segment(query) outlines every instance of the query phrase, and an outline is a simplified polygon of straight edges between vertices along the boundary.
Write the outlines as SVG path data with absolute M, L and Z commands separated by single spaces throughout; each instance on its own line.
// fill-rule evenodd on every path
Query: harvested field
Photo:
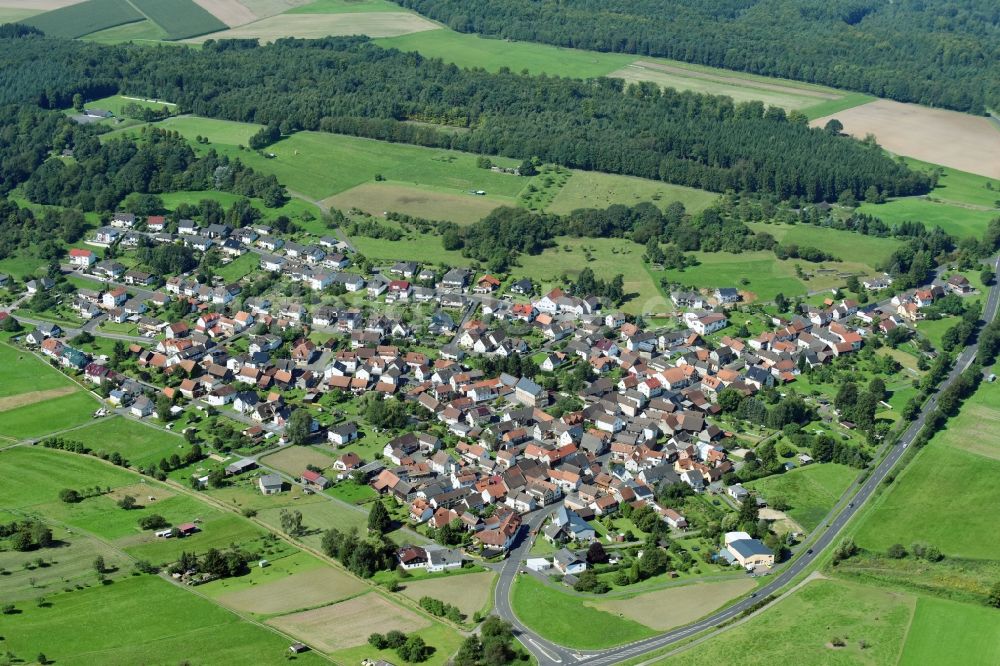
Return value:
M 440 578 L 411 582 L 406 579 L 400 581 L 403 587 L 402 594 L 416 601 L 425 595 L 455 606 L 469 618 L 485 606 L 491 597 L 494 575 L 491 571 L 472 574 L 458 574 Z
M 437 29 L 439 26 L 418 15 L 402 12 L 373 12 L 311 15 L 300 14 L 275 16 L 225 31 L 199 37 L 188 41 L 201 42 L 210 39 L 258 38 L 264 42 L 271 42 L 283 37 L 316 38 L 331 36 L 366 35 L 372 37 L 390 37 Z
M 311 465 L 324 469 L 333 465 L 334 458 L 321 452 L 317 447 L 291 446 L 279 452 L 265 456 L 261 460 L 262 464 L 274 467 L 291 475 L 297 477 Z
M 754 582 L 744 577 L 730 581 L 690 585 L 664 589 L 639 595 L 629 599 L 600 601 L 587 604 L 607 612 L 618 614 L 659 631 L 664 631 L 683 624 L 691 622 L 720 607 L 728 601 L 749 591 L 755 587 Z
M 397 630 L 408 633 L 430 626 L 431 622 L 424 617 L 396 605 L 376 593 L 372 592 L 353 599 L 314 610 L 278 617 L 268 621 L 270 625 L 298 637 L 305 642 L 325 652 L 330 652 L 365 644 L 369 635 L 376 630 L 382 633 Z
M 447 220 L 462 224 L 475 222 L 483 218 L 496 208 L 503 205 L 515 205 L 513 200 L 467 194 L 454 194 L 383 182 L 363 184 L 324 200 L 322 204 L 344 210 L 356 208 L 379 217 L 386 211 L 395 212 L 436 220 Z
M 58 388 L 28 392 L 8 397 L 0 398 L 0 413 L 12 409 L 66 395 L 73 393 L 77 390 L 77 386 L 64 386 Z
M 753 78 L 745 75 L 727 75 L 668 63 L 645 60 L 638 60 L 608 75 L 628 81 L 649 81 L 664 87 L 728 96 L 738 102 L 756 100 L 788 109 L 800 109 L 827 101 L 839 99 L 842 95 L 835 91 L 812 86 L 807 87 L 801 84 Z
M 882 147 L 891 152 L 993 178 L 1000 178 L 1000 131 L 986 118 L 956 112 L 885 100 L 879 100 L 812 121 L 814 126 L 821 126 L 834 117 L 844 124 L 844 131 L 860 139 L 871 132 Z
M 310 3 L 313 0 L 238 0 L 243 5 L 259 18 L 264 18 L 281 14 L 291 9 Z
M 221 21 L 230 27 L 234 27 L 255 21 L 260 18 L 256 14 L 243 4 L 237 0 L 193 0 L 200 6 Z
M 330 603 L 358 593 L 367 588 L 362 582 L 331 567 L 325 566 L 290 575 L 272 582 L 261 584 L 245 589 L 226 593 L 218 597 L 217 601 L 236 610 L 261 614 L 286 613 L 296 610 Z

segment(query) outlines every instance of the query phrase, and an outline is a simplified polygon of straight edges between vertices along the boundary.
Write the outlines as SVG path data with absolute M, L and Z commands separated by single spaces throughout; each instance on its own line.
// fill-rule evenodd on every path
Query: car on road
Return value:
M 808 555 L 810 555 L 814 552 L 812 548 L 811 548 L 806 551 L 807 556 Z

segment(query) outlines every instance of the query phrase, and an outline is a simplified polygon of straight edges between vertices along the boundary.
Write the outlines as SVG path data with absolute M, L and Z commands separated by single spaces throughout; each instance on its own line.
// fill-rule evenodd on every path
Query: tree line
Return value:
M 532 157 L 569 167 L 640 176 L 711 190 L 773 192 L 782 199 L 797 195 L 808 201 L 835 200 L 846 191 L 859 200 L 871 189 L 887 196 L 928 192 L 930 179 L 883 155 L 876 147 L 809 126 L 804 115 L 787 116 L 782 109 L 753 102 L 737 104 L 727 97 L 663 90 L 652 84 L 627 84 L 617 79 L 583 80 L 464 69 L 416 54 L 381 48 L 364 38 L 284 39 L 269 45 L 207 41 L 202 49 L 166 49 L 135 45 L 108 46 L 29 35 L 0 40 L 0 64 L 9 83 L 0 94 L 0 102 L 34 103 L 44 108 L 67 108 L 76 93 L 89 97 L 117 92 L 172 99 L 181 112 L 277 127 L 282 135 L 301 130 L 317 130 L 522 159 Z M 470 128 L 468 132 L 441 131 L 435 124 Z
M 397 0 L 402 6 L 413 9 L 462 32 L 591 50 L 661 57 L 763 75 L 788 78 L 873 94 L 891 99 L 980 113 L 1000 103 L 1000 29 L 994 0 L 937 0 L 933 2 L 883 2 L 879 0 L 756 0 L 702 0 L 696 3 L 683 0 Z

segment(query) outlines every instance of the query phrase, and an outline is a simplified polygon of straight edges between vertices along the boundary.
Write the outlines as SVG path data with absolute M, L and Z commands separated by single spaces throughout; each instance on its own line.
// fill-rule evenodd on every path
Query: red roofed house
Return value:
M 323 491 L 331 485 L 330 481 L 324 477 L 321 473 L 310 470 L 306 470 L 301 475 L 300 480 L 302 484 L 308 487 L 312 487 Z
M 94 252 L 88 249 L 73 248 L 69 250 L 70 262 L 73 266 L 89 267 L 96 262 L 96 257 Z

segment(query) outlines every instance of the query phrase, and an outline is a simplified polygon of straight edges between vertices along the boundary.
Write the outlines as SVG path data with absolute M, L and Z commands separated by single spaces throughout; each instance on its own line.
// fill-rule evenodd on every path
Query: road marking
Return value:
M 557 656 L 553 656 L 533 639 L 528 637 L 528 641 L 534 645 L 537 649 L 549 659 L 557 663 L 562 663 L 562 659 Z

